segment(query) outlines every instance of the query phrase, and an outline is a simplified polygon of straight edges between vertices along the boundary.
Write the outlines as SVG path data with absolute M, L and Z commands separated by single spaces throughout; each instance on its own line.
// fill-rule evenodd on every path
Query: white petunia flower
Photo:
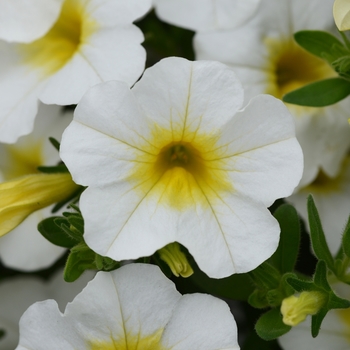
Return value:
M 333 14 L 335 22 L 337 26 L 340 31 L 349 30 L 350 28 L 350 1 L 348 0 L 335 0 L 333 8 Z
M 83 98 L 76 110 L 74 120 L 62 136 L 61 156 L 71 172 L 75 182 L 89 187 L 82 195 L 80 203 L 85 222 L 85 240 L 90 247 L 100 254 L 118 260 L 131 259 L 150 255 L 167 244 L 176 241 L 187 247 L 202 270 L 211 276 L 219 278 L 253 269 L 269 257 L 276 249 L 279 238 L 279 225 L 266 208 L 278 198 L 290 195 L 300 179 L 302 168 L 302 154 L 294 134 L 294 122 L 283 103 L 268 95 L 255 97 L 242 111 L 243 90 L 234 73 L 224 65 L 214 62 L 192 62 L 178 58 L 167 58 L 146 71 L 131 92 L 123 82 L 110 82 L 93 87 Z
M 74 300 L 67 305 L 64 314 L 59 313 L 56 302 L 52 300 L 32 305 L 24 314 L 20 321 L 20 341 L 17 350 L 33 349 L 38 350 L 50 349 L 81 350 L 113 349 L 120 350 L 132 349 L 155 350 L 238 350 L 236 323 L 226 303 L 209 295 L 195 294 L 181 296 L 176 290 L 174 284 L 164 276 L 157 266 L 137 264 L 130 264 L 110 273 L 100 272 Z
M 12 350 L 17 346 L 19 339 L 19 322 L 20 318 L 27 308 L 35 302 L 45 300 L 49 298 L 54 298 L 57 302 L 60 308 L 64 310 L 65 305 L 73 299 L 86 285 L 88 281 L 92 279 L 94 274 L 91 272 L 85 272 L 78 280 L 73 283 L 67 283 L 62 279 L 63 271 L 60 271 L 47 282 L 45 282 L 36 277 L 25 276 L 8 278 L 6 281 L 0 281 L 0 329 L 5 331 L 4 337 L 0 338 L 0 348 L 3 350 Z
M 39 108 L 39 112 L 35 122 L 34 130 L 31 134 L 21 137 L 15 145 L 0 144 L 0 180 L 7 181 L 29 174 L 37 173 L 37 167 L 43 165 L 56 165 L 60 160 L 58 153 L 47 138 L 51 136 L 60 141 L 62 133 L 72 119 L 72 113 L 67 113 L 63 114 L 60 107 L 56 106 L 49 106 L 41 104 Z M 37 227 L 38 223 L 44 219 L 52 215 L 51 210 L 53 206 L 51 206 L 37 211 L 32 214 L 8 234 L 0 238 L 0 258 L 5 265 L 12 268 L 24 271 L 31 271 L 50 266 L 54 262 L 64 253 L 65 249 L 54 245 L 48 241 L 38 232 Z
M 239 26 L 250 18 L 255 12 L 259 4 L 260 0 L 154 0 L 154 4 L 156 12 L 159 18 L 166 22 L 182 27 L 196 31 L 208 31 L 232 28 Z
M 64 0 L 0 0 L 0 39 L 12 42 L 20 42 L 27 43 L 37 39 L 46 33 L 57 19 L 61 9 L 62 4 Z
M 311 335 L 311 317 L 309 316 L 306 321 L 294 327 L 286 334 L 278 339 L 284 350 L 331 350 L 346 350 L 350 348 L 350 309 L 336 309 L 328 312 L 322 323 L 319 335 L 315 339 Z M 348 298 L 349 296 L 349 288 L 345 285 L 341 286 L 343 297 Z
M 310 0 L 306 2 L 302 0 L 262 0 L 255 17 L 244 25 L 236 29 L 209 33 L 197 33 L 194 42 L 197 59 L 211 59 L 220 61 L 230 66 L 241 80 L 246 92 L 246 101 L 260 93 L 268 93 L 280 99 L 286 93 L 314 81 L 320 80 L 336 75 L 327 63 L 308 53 L 297 45 L 293 37 L 294 33 L 301 30 L 331 30 L 334 26 L 332 11 L 333 0 Z M 304 186 L 312 181 L 321 169 L 330 177 L 334 177 L 338 173 L 342 161 L 350 145 L 350 130 L 347 124 L 348 112 L 350 108 L 350 100 L 348 99 L 334 105 L 323 108 L 302 107 L 293 105 L 287 105 L 296 120 L 296 134 L 304 153 L 304 173 L 300 185 Z
M 307 186 L 305 186 L 288 198 L 288 201 L 291 202 L 308 225 L 307 200 L 307 195 L 312 194 L 322 222 L 322 224 L 329 248 L 333 254 L 336 254 L 341 244 L 342 234 L 349 216 L 350 210 L 350 158 L 348 155 L 344 160 L 339 174 L 334 178 L 329 177 L 321 171 L 313 182 Z
M 37 110 L 38 100 L 48 104 L 68 105 L 77 103 L 89 87 L 101 82 L 113 79 L 118 79 L 124 81 L 130 86 L 136 81 L 143 71 L 145 62 L 145 51 L 140 44 L 144 40 L 142 32 L 131 23 L 146 13 L 151 5 L 151 0 L 64 0 L 59 16 L 48 32 L 35 41 L 26 44 L 10 43 L 0 40 L 0 103 L 1 107 L 0 116 L 0 142 L 14 143 L 19 136 L 30 133 Z

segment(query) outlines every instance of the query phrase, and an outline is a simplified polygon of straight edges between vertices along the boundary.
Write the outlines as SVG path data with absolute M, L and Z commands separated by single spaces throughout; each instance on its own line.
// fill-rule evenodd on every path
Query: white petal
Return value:
M 78 103 L 85 92 L 94 85 L 107 80 L 119 80 L 127 82 L 130 87 L 143 72 L 145 61 L 145 51 L 140 44 L 143 40 L 143 34 L 136 26 L 130 26 L 101 29 L 90 37 L 88 42 L 80 47 L 79 50 L 66 65 L 52 76 L 47 82 L 43 90 L 40 94 L 41 101 L 48 104 L 54 103 L 64 105 L 74 104 Z
M 183 296 L 177 305 L 168 324 L 162 336 L 161 342 L 166 348 L 170 348 L 174 350 L 198 350 L 203 349 L 218 350 L 222 349 L 229 350 L 240 350 L 237 341 L 237 330 L 235 322 L 229 309 L 226 303 L 210 295 L 196 294 L 192 294 Z
M 22 271 L 34 271 L 51 266 L 66 250 L 51 243 L 47 240 L 38 232 L 37 227 L 38 223 L 47 217 L 52 216 L 51 210 L 52 206 L 35 212 L 28 217 L 18 226 L 8 234 L 0 238 L 0 257 L 3 263 L 8 267 Z
M 22 42 L 27 43 L 35 40 L 44 35 L 50 28 L 57 19 L 61 9 L 61 6 L 64 0 L 2 0 L 0 3 L 0 39 L 12 42 Z
M 133 91 L 139 104 L 145 115 L 152 119 L 159 126 L 176 132 L 173 140 L 182 139 L 188 134 L 198 131 L 202 133 L 212 133 L 219 128 L 236 113 L 243 103 L 243 91 L 240 83 L 233 72 L 224 65 L 217 62 L 207 62 L 203 61 L 191 62 L 181 58 L 173 57 L 160 61 L 157 65 L 146 70 L 141 80 L 135 84 Z
M 295 138 L 294 120 L 282 102 L 268 95 L 260 95 L 251 100 L 247 107 L 242 111 L 236 114 L 232 120 L 223 127 L 223 135 L 218 146 L 227 149 L 226 153 L 231 157 L 227 166 L 235 190 L 258 201 L 270 206 L 276 198 L 280 198 L 290 195 L 299 182 L 303 168 L 303 157 L 301 149 Z
M 2 106 L 0 116 L 0 142 L 13 143 L 21 136 L 32 132 L 35 116 L 38 109 L 38 94 L 42 87 L 43 82 L 38 72 L 27 67 L 21 64 L 21 60 L 16 51 L 16 45 L 0 42 L 0 105 Z
M 254 14 L 259 4 L 260 0 L 247 0 L 243 1 L 237 0 L 216 0 L 218 1 L 208 0 L 155 0 L 155 6 L 157 15 L 164 21 L 182 27 L 194 30 L 205 31 L 217 30 L 236 27 L 243 23 Z

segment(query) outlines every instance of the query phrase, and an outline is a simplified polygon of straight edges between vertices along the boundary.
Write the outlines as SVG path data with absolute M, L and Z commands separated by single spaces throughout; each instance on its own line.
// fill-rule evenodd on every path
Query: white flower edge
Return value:
M 56 300 L 61 310 L 79 293 L 94 276 L 94 272 L 85 272 L 76 282 L 68 283 L 63 280 L 63 271 L 59 270 L 52 276 L 49 281 L 43 281 L 37 277 L 29 276 L 21 276 L 13 277 L 0 282 L 0 329 L 5 331 L 4 337 L 0 339 L 0 348 L 3 350 L 12 350 L 18 345 L 19 337 L 19 321 L 22 315 L 30 305 L 38 301 L 42 301 L 51 298 Z
M 10 0 L 2 0 L 0 3 L 0 39 L 10 42 L 18 42 L 27 43 L 36 40 L 48 31 L 58 17 L 64 0 L 18 0 L 14 1 Z
M 139 342 L 145 341 L 145 344 L 160 345 L 167 349 L 179 350 L 190 349 L 197 350 L 204 348 L 210 350 L 223 349 L 238 350 L 236 325 L 233 317 L 225 303 L 211 296 L 197 294 L 181 296 L 175 289 L 173 283 L 164 276 L 157 266 L 138 264 L 130 264 L 110 273 L 100 272 L 74 300 L 67 305 L 64 314 L 59 313 L 56 302 L 52 300 L 32 305 L 24 314 L 20 321 L 20 341 L 17 350 L 23 350 L 33 348 L 37 350 L 56 349 L 85 349 L 89 345 L 95 348 L 112 345 L 127 349 L 127 342 L 132 342 L 134 338 Z
M 209 0 L 155 0 L 154 4 L 157 16 L 164 21 L 182 27 L 196 31 L 211 31 L 236 27 L 248 20 L 257 10 L 260 0 L 219 0 L 215 1 Z

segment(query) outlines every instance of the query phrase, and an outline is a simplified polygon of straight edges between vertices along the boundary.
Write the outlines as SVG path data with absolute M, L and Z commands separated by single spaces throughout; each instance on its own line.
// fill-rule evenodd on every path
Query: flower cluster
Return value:
M 168 0 L 2 0 L 0 10 L 0 295 L 0 349 L 34 349 L 203 350 L 276 349 L 277 342 L 286 349 L 340 349 L 348 345 L 349 292 L 340 292 L 350 281 L 350 173 L 349 150 L 350 41 L 342 31 L 349 29 L 349 2 L 343 0 Z M 264 311 L 244 318 L 247 305 Z M 51 282 L 36 280 L 52 278 L 57 268 L 60 272 Z M 323 330 L 333 335 L 323 343 Z M 309 342 L 321 332 L 320 341 Z M 20 275 L 23 271 L 32 275 L 26 279 Z M 307 233 L 313 249 L 308 251 Z

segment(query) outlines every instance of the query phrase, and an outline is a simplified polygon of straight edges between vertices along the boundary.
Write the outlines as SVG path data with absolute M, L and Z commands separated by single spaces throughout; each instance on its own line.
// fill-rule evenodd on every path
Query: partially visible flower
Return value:
M 278 244 L 280 228 L 267 209 L 276 199 L 290 195 L 299 181 L 302 170 L 302 153 L 294 134 L 294 122 L 283 103 L 268 95 L 257 96 L 242 111 L 243 90 L 234 73 L 221 63 L 204 61 L 192 62 L 178 58 L 167 58 L 148 69 L 131 91 L 123 82 L 109 82 L 95 86 L 85 95 L 76 109 L 74 120 L 62 136 L 61 157 L 72 173 L 74 181 L 89 187 L 81 196 L 80 207 L 85 220 L 85 241 L 95 252 L 118 261 L 150 255 L 167 244 L 175 241 L 185 246 L 193 256 L 201 269 L 212 277 L 223 277 L 239 272 L 246 272 L 258 266 L 274 252 Z
M 51 166 L 56 165 L 60 159 L 57 151 L 48 140 L 49 135 L 60 141 L 62 132 L 72 119 L 72 113 L 62 113 L 61 107 L 53 106 L 48 106 L 41 104 L 34 128 L 32 133 L 19 139 L 17 143 L 12 145 L 0 144 L 0 180 L 8 184 L 0 186 L 7 186 L 13 180 L 31 174 L 33 183 L 38 188 L 44 184 L 40 179 L 47 179 L 47 176 L 37 176 L 38 172 L 37 167 L 42 165 Z M 13 201 L 12 208 L 19 213 L 19 208 L 22 214 L 14 221 L 12 215 L 8 212 L 9 208 L 0 208 L 10 215 L 9 221 L 2 224 L 2 234 L 11 229 L 10 233 L 0 238 L 0 257 L 5 266 L 21 270 L 29 271 L 47 267 L 53 263 L 65 250 L 52 244 L 40 235 L 37 229 L 38 222 L 52 215 L 51 210 L 53 206 L 38 210 L 29 215 L 23 222 L 19 223 L 27 213 L 37 208 L 29 203 L 30 199 L 25 198 L 25 194 L 21 192 L 21 187 L 14 187 L 12 191 L 6 190 L 10 195 L 9 199 Z M 72 185 L 71 179 L 66 175 L 62 178 L 67 180 L 68 187 Z M 48 191 L 57 192 L 55 181 Z M 1 197 L 0 206 L 6 204 L 5 197 Z M 27 207 L 21 205 L 27 200 Z M 64 192 L 71 190 L 64 187 Z M 55 198 L 49 198 L 50 202 Z M 48 176 L 49 180 L 54 178 Z M 13 197 L 16 192 L 18 196 Z M 24 179 L 20 180 L 23 184 Z M 47 205 L 47 202 L 42 204 Z
M 335 22 L 335 23 L 340 31 L 349 30 L 350 28 L 350 1 L 348 0 L 336 0 L 334 1 L 333 10 L 333 14 Z
M 308 225 L 307 196 L 312 194 L 322 222 L 322 224 L 328 245 L 332 253 L 336 254 L 341 244 L 341 236 L 349 216 L 350 206 L 350 158 L 348 155 L 344 160 L 339 173 L 336 177 L 332 178 L 328 176 L 321 170 L 314 181 L 289 197 L 287 201 L 291 202 Z
M 64 0 L 0 0 L 0 39 L 10 42 L 20 42 L 27 43 L 39 38 L 47 32 L 59 16 L 62 4 Z
M 12 350 L 17 346 L 19 339 L 19 322 L 20 318 L 27 308 L 35 302 L 45 300 L 49 298 L 55 299 L 62 310 L 68 302 L 69 302 L 86 286 L 87 282 L 93 278 L 93 273 L 89 272 L 85 272 L 75 283 L 66 283 L 63 279 L 63 271 L 59 270 L 50 280 L 45 282 L 37 277 L 26 276 L 14 277 L 4 280 L 0 282 L 0 329 L 6 332 L 4 336 L 0 338 L 0 346 L 1 350 Z
M 129 349 L 176 350 L 190 349 L 195 350 L 238 350 L 236 324 L 228 307 L 224 302 L 209 295 L 195 294 L 182 295 L 176 291 L 173 283 L 164 276 L 157 266 L 137 264 L 130 264 L 110 273 L 100 272 L 74 300 L 67 305 L 64 314 L 59 313 L 56 302 L 52 300 L 32 305 L 24 314 L 20 321 L 20 340 L 17 350 L 31 349 L 40 350 L 86 350 L 108 349 L 125 350 Z
M 26 44 L 0 42 L 0 142 L 14 143 L 19 136 L 27 134 L 32 130 L 39 100 L 47 104 L 54 104 L 65 105 L 76 104 L 89 87 L 101 82 L 114 79 L 118 79 L 126 82 L 131 87 L 142 73 L 145 62 L 145 51 L 141 44 L 144 38 L 142 33 L 132 22 L 146 13 L 151 6 L 151 0 L 124 0 L 120 1 L 108 0 L 104 1 L 96 0 L 64 0 L 59 16 L 48 32 L 36 40 Z
M 241 80 L 246 92 L 246 101 L 258 94 L 267 93 L 279 98 L 291 91 L 315 81 L 331 77 L 336 75 L 332 68 L 324 61 L 312 55 L 297 45 L 294 39 L 294 33 L 301 30 L 323 30 L 330 31 L 335 28 L 332 13 L 333 0 L 265 0 L 261 0 L 258 10 L 252 19 L 237 29 L 196 34 L 194 41 L 195 50 L 197 59 L 210 59 L 220 61 L 230 66 Z M 350 108 L 350 100 L 346 99 L 339 103 L 325 108 L 317 108 L 286 105 L 295 118 L 297 138 L 301 145 L 304 155 L 304 173 L 300 185 L 304 186 L 314 180 L 320 170 L 324 171 L 328 176 L 333 177 L 338 173 L 342 161 L 350 145 L 350 130 L 347 124 L 348 112 Z
M 259 4 L 260 0 L 173 0 L 154 0 L 156 12 L 159 18 L 166 22 L 182 27 L 196 31 L 208 31 L 232 28 L 239 26 L 250 18 L 255 12 Z
M 316 338 L 311 337 L 311 317 L 309 316 L 306 321 L 292 328 L 289 332 L 278 339 L 284 350 L 331 350 L 346 350 L 350 348 L 350 309 L 334 309 L 329 311 L 322 322 L 320 332 Z M 342 296 L 349 298 L 349 290 L 348 286 L 343 285 L 347 290 L 347 294 Z

